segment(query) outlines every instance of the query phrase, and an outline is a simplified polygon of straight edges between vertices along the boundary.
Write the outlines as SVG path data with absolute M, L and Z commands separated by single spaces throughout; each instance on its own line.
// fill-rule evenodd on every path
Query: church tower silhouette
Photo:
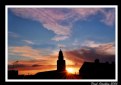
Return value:
M 65 60 L 64 59 L 63 53 L 60 48 L 58 59 L 57 62 L 57 71 L 61 72 L 66 70 Z

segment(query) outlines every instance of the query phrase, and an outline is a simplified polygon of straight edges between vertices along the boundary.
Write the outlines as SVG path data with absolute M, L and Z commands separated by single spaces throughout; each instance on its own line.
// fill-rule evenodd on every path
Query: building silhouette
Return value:
M 58 59 L 57 62 L 57 71 L 61 72 L 66 70 L 66 66 L 64 58 L 63 53 L 60 48 Z
M 13 79 L 18 78 L 18 70 L 9 70 L 8 73 L 8 77 L 9 79 Z
M 47 79 L 66 79 L 66 73 L 67 75 L 66 68 L 66 64 L 65 63 L 67 62 L 65 62 L 62 50 L 60 49 L 58 56 L 57 65 L 57 70 L 53 70 L 41 72 L 39 72 L 35 74 L 34 78 Z M 33 77 L 32 76 L 32 78 L 33 78 Z
M 113 61 L 110 65 L 108 62 L 104 63 L 100 63 L 98 59 L 96 59 L 95 62 L 84 62 L 84 64 L 82 66 L 79 71 L 79 75 L 83 78 L 81 79 L 115 79 L 115 64 Z
M 64 59 L 63 53 L 61 49 L 60 50 L 58 55 L 57 66 L 57 70 L 53 70 L 41 72 L 39 72 L 34 75 L 18 75 L 18 70 L 9 70 L 8 73 L 8 78 L 11 79 L 115 79 L 115 62 L 112 62 L 110 65 L 108 62 L 104 63 L 99 63 L 101 62 L 97 59 L 96 58 L 95 62 L 84 62 L 82 66 L 81 66 L 79 71 L 79 75 L 73 74 L 69 74 L 66 70 L 66 61 Z

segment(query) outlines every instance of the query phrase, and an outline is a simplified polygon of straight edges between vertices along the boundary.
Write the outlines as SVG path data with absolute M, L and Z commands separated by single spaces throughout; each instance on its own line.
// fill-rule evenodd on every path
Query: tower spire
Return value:
M 63 53 L 61 49 L 60 49 L 59 53 L 58 60 L 63 60 Z
M 61 72 L 61 71 L 65 71 L 66 67 L 64 58 L 63 53 L 61 49 L 60 47 L 60 49 L 57 62 L 57 70 Z

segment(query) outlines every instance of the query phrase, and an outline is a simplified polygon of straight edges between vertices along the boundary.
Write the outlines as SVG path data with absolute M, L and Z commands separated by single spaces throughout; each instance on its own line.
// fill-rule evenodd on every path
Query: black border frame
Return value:
M 1 40 L 0 44 L 1 42 L 0 49 L 1 56 L 0 61 L 0 85 L 10 84 L 15 85 L 18 83 L 19 83 L 19 82 L 6 82 L 5 79 L 5 56 L 4 58 L 5 54 L 5 6 L 8 5 L 118 5 L 118 13 L 119 16 L 119 5 L 119 0 L 42 0 L 44 1 L 40 0 L 27 0 L 29 1 L 25 0 L 0 0 L 0 13 L 1 17 L 0 21 L 1 25 L 0 23 L 1 27 L 0 34 L 1 39 L 0 42 Z M 83 85 L 84 84 L 91 85 L 91 82 L 75 82 L 78 83 L 79 83 Z M 29 83 L 34 84 L 34 82 L 21 82 L 20 81 L 20 84 Z M 119 65 L 119 61 L 120 57 L 118 57 L 118 66 L 119 68 L 120 63 Z M 120 15 L 119 17 L 118 15 L 118 22 L 119 23 Z M 118 74 L 120 72 L 119 69 L 118 67 Z M 118 37 L 119 35 L 119 29 L 118 30 Z M 118 81 L 119 79 L 119 74 L 118 76 Z M 67 83 L 65 81 L 64 83 L 66 83 L 67 85 L 68 81 Z M 72 82 L 71 82 L 72 84 L 76 84 Z M 118 82 L 117 82 L 117 85 L 120 83 Z M 119 28 L 119 24 L 118 24 L 118 29 Z M 41 82 L 40 83 L 44 83 L 45 82 Z M 57 83 L 54 82 L 56 85 L 58 82 Z M 49 82 L 46 83 L 50 84 Z M 39 83 L 39 82 L 37 82 L 35 83 Z M 62 85 L 63 82 L 61 82 Z M 120 46 L 119 44 L 118 46 Z M 119 50 L 118 48 L 117 50 Z M 109 83 L 110 85 L 110 82 Z

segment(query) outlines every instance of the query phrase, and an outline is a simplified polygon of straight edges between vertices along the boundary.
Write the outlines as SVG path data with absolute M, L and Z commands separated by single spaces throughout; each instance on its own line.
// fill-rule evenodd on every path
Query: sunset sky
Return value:
M 64 58 L 66 61 L 67 68 L 73 68 L 76 73 L 78 73 L 79 69 L 85 60 L 86 61 L 93 62 L 96 58 L 100 59 L 100 62 L 104 62 L 108 61 L 110 62 L 115 61 L 115 9 L 113 8 L 63 8 L 41 8 L 37 7 L 39 8 L 8 8 L 8 65 L 9 69 L 17 69 L 19 70 L 19 74 L 34 74 L 37 72 L 53 70 L 56 70 L 56 66 L 58 57 L 58 53 L 61 47 L 62 50 L 64 55 Z M 14 68 L 13 66 L 14 63 Z

